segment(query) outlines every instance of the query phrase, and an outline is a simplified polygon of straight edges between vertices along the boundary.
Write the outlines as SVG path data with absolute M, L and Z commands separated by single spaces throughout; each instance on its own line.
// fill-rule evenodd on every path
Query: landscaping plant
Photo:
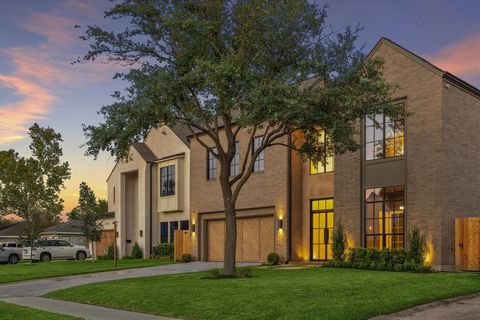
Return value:
M 268 265 L 278 265 L 280 261 L 280 256 L 275 252 L 270 252 L 267 257 L 267 261 Z
M 189 253 L 184 253 L 182 256 L 182 262 L 187 263 L 192 261 L 193 259 L 191 254 Z
M 408 261 L 414 261 L 415 265 L 422 266 L 425 264 L 425 257 L 426 249 L 425 238 L 421 233 L 419 228 L 415 226 L 409 233 L 408 239 L 407 258 Z
M 131 257 L 134 259 L 142 259 L 143 257 L 143 252 L 141 248 L 137 242 L 135 242 L 134 246 L 132 248 Z
M 336 224 L 335 228 L 333 229 L 332 242 L 332 252 L 333 260 L 336 261 L 344 261 L 347 242 L 345 231 L 342 222 L 339 220 Z

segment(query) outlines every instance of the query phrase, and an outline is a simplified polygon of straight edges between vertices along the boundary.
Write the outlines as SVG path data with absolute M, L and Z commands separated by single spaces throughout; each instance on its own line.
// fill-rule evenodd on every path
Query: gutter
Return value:
M 290 262 L 292 254 L 291 255 L 292 250 L 291 229 L 292 221 L 291 223 L 292 213 L 292 204 L 291 206 L 292 200 L 292 150 L 288 147 L 288 153 L 287 162 L 288 166 L 287 173 L 287 213 L 288 217 L 287 230 L 287 259 L 285 263 L 287 264 Z M 292 141 L 291 134 L 288 137 L 288 145 L 291 145 Z
M 149 241 L 149 245 L 150 259 L 152 256 L 153 242 L 152 238 L 153 234 L 153 207 L 152 209 L 153 203 L 153 193 L 152 189 L 153 185 L 153 172 L 152 167 L 153 169 L 153 163 L 150 163 L 150 195 L 149 199 L 150 207 L 150 220 Z

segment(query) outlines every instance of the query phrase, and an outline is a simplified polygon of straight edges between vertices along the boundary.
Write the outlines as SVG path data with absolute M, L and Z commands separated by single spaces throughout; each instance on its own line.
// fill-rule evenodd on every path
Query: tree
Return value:
M 73 209 L 69 216 L 73 219 L 78 220 L 83 222 L 82 230 L 84 237 L 88 240 L 92 247 L 92 254 L 93 256 L 92 263 L 95 259 L 95 254 L 94 241 L 101 241 L 102 223 L 100 220 L 104 215 L 103 209 L 104 205 L 103 201 L 101 200 L 97 203 L 96 197 L 94 191 L 83 181 L 80 186 L 78 206 Z
M 76 61 L 91 61 L 103 56 L 107 63 L 120 63 L 130 67 L 129 71 L 115 76 L 130 83 L 125 93 L 114 92 L 115 103 L 100 108 L 105 120 L 101 124 L 84 126 L 88 155 L 97 156 L 100 151 L 108 151 L 118 158 L 127 158 L 130 145 L 145 138 L 151 128 L 179 123 L 188 127 L 193 137 L 204 147 L 215 146 L 220 169 L 219 181 L 221 188 L 225 212 L 226 228 L 224 266 L 226 276 L 235 274 L 236 220 L 236 201 L 243 187 L 251 175 L 255 160 L 265 149 L 275 145 L 282 145 L 316 161 L 325 161 L 327 156 L 357 150 L 359 146 L 355 138 L 358 122 L 363 116 L 386 112 L 394 118 L 397 112 L 388 103 L 392 89 L 382 78 L 382 61 L 378 59 L 366 59 L 357 43 L 360 29 L 348 27 L 340 32 L 330 32 L 326 22 L 327 6 L 320 7 L 305 0 L 287 1 L 220 1 L 174 1 L 124 0 L 105 13 L 105 18 L 129 20 L 128 28 L 118 31 L 105 30 L 97 26 L 89 26 L 81 38 L 90 43 L 90 50 Z M 262 136 L 262 142 L 255 152 L 246 154 L 242 162 L 240 173 L 234 177 L 230 176 L 230 164 L 235 154 L 236 137 L 241 129 L 250 133 L 249 150 L 255 137 Z M 325 144 L 319 140 L 319 127 L 329 136 L 329 143 Z M 304 139 L 293 139 L 296 133 L 301 133 Z
M 60 146 L 61 135 L 49 127 L 44 128 L 35 123 L 29 130 L 29 135 L 32 141 L 30 145 L 31 157 L 21 157 L 13 150 L 0 151 L 0 215 L 14 214 L 23 219 L 26 225 L 23 237 L 27 245 L 33 246 L 44 228 L 57 222 L 63 208 L 63 199 L 60 198 L 59 193 L 64 186 L 64 181 L 70 178 L 70 171 L 68 162 L 60 162 L 63 152 Z
M 347 239 L 344 228 L 343 224 L 341 221 L 337 221 L 337 222 L 334 229 L 333 228 L 332 243 L 332 252 L 333 260 L 336 261 L 344 261 L 345 256 L 345 252 L 347 248 Z

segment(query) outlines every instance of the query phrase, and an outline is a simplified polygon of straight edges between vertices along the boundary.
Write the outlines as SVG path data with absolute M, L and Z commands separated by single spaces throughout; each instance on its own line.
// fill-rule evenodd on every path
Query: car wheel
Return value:
M 11 264 L 17 264 L 19 262 L 20 258 L 18 255 L 14 254 L 13 254 L 9 256 L 8 262 Z
M 49 262 L 51 261 L 51 257 L 50 254 L 46 253 L 42 253 L 40 257 L 40 261 L 43 262 Z
M 86 258 L 86 253 L 82 251 L 79 251 L 77 254 L 76 258 L 79 260 L 85 260 Z

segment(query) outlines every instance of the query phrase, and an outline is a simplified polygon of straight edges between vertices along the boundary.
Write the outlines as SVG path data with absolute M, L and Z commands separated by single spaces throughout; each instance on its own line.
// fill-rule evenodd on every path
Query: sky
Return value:
M 116 160 L 107 154 L 100 155 L 97 160 L 84 156 L 85 149 L 81 147 L 85 140 L 81 124 L 95 124 L 103 119 L 96 113 L 102 106 L 113 102 L 110 93 L 125 88 L 125 83 L 112 79 L 114 73 L 122 70 L 122 66 L 97 63 L 71 64 L 74 60 L 88 50 L 88 44 L 78 38 L 85 26 L 95 24 L 111 28 L 118 28 L 110 21 L 103 20 L 103 12 L 113 4 L 105 0 L 0 0 L 0 150 L 13 148 L 23 156 L 29 156 L 28 128 L 36 122 L 43 126 L 49 126 L 62 134 L 63 159 L 70 164 L 72 175 L 61 195 L 65 201 L 65 210 L 68 211 L 77 204 L 79 184 L 84 180 L 92 187 L 98 197 L 106 198 L 107 192 L 106 180 Z M 364 28 L 359 40 L 367 53 L 381 37 L 387 37 L 475 86 L 480 87 L 480 0 L 436 0 L 399 1 L 391 0 L 329 0 L 328 21 L 334 30 L 340 30 L 348 25 L 360 24 Z M 82 28 L 73 28 L 76 24 Z

